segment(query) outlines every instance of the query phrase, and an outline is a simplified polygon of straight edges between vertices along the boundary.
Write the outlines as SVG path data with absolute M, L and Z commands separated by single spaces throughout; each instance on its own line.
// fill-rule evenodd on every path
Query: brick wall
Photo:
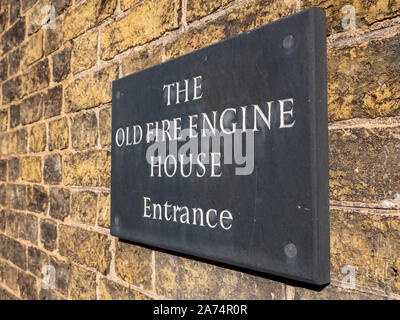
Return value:
M 396 0 L 235 0 L 0 0 L 0 298 L 43 299 L 151 299 L 157 298 L 340 299 L 400 299 L 400 2 Z M 320 292 L 247 273 L 119 242 L 109 234 L 111 84 L 113 80 L 315 5 L 326 10 L 328 27 L 328 58 L 331 236 L 331 284 Z M 357 29 L 343 29 L 342 19 L 347 15 L 340 10 L 347 4 L 354 5 Z M 53 4 L 56 15 L 55 29 L 44 27 L 42 7 Z M 44 266 L 55 271 L 55 289 L 42 289 Z M 341 282 L 347 274 L 347 265 L 356 271 L 356 288 L 346 290 Z

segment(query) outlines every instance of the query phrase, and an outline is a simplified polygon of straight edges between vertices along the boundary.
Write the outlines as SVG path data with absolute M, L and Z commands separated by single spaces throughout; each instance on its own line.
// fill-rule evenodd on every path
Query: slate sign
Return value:
M 325 12 L 314 7 L 232 38 L 139 72 L 113 82 L 112 133 L 111 234 L 119 238 L 283 277 L 320 285 L 330 281 L 328 179 L 326 51 Z

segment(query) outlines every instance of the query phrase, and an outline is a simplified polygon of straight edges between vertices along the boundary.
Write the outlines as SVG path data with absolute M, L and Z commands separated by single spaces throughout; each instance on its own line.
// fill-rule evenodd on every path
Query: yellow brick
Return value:
M 74 40 L 73 49 L 71 59 L 71 69 L 74 74 L 90 68 L 96 64 L 97 60 L 97 49 L 98 31 L 91 31 L 86 33 L 80 37 Z
M 143 44 L 159 37 L 167 31 L 177 28 L 179 25 L 179 13 L 181 0 L 158 0 L 156 1 L 147 1 L 135 8 L 125 17 L 120 20 L 115 22 L 104 28 L 101 38 L 101 59 L 106 60 L 111 59 L 117 54 L 124 51 L 129 48 L 138 45 Z
M 70 299 L 77 300 L 96 300 L 96 274 L 90 271 L 74 265 L 73 264 L 71 272 L 70 295 Z
M 117 242 L 116 246 L 115 261 L 115 267 L 117 275 L 126 281 L 137 286 L 141 287 L 145 289 L 151 289 L 152 267 L 151 269 L 152 254 L 151 250 L 138 246 L 120 242 Z
M 113 65 L 94 73 L 88 75 L 75 81 L 66 88 L 64 94 L 64 105 L 66 112 L 76 111 L 106 103 L 111 102 L 112 96 L 112 81 L 117 79 L 118 75 L 117 71 L 119 66 Z
M 244 32 L 255 28 L 283 17 L 287 16 L 296 12 L 296 1 L 290 0 L 286 1 L 268 0 L 255 0 L 232 11 L 225 15 L 221 16 L 215 20 L 200 26 L 180 36 L 174 41 L 167 44 L 166 49 L 166 60 L 182 55 Z
M 121 9 L 124 11 L 136 5 L 137 5 L 144 1 L 142 0 L 121 0 Z
M 315 6 L 319 7 L 325 11 L 327 16 L 327 27 L 329 33 L 341 32 L 344 31 L 342 25 L 342 21 L 345 16 L 349 14 L 349 12 L 341 12 L 342 8 L 347 5 L 351 5 L 355 8 L 356 22 L 356 26 L 359 28 L 373 23 L 385 19 L 397 16 L 399 14 L 400 6 L 400 2 L 396 0 L 377 0 L 373 1 L 355 0 L 351 1 L 345 0 L 305 0 L 305 7 L 310 7 Z
M 80 192 L 72 192 L 71 211 L 71 215 L 72 220 L 79 223 L 91 225 L 95 225 L 96 220 L 97 206 L 97 194 L 93 192 L 89 191 L 84 191 Z
M 372 40 L 363 44 L 328 50 L 328 113 L 329 121 L 334 121 L 355 118 L 373 118 L 400 115 L 400 107 L 398 102 L 400 98 L 400 61 L 399 50 L 400 34 L 394 36 L 378 40 Z
M 6 131 L 8 126 L 8 110 L 6 109 L 2 109 L 4 110 L 0 110 L 0 131 Z
M 188 33 L 183 34 L 176 40 L 167 44 L 165 49 L 166 55 L 166 60 L 168 60 L 179 56 L 199 49 L 217 42 L 222 40 L 228 37 L 224 30 L 226 28 L 220 24 L 208 24 L 195 29 Z
M 98 211 L 97 216 L 98 225 L 105 228 L 109 228 L 110 226 L 110 194 L 108 193 L 101 193 L 99 197 Z
M 226 5 L 234 1 L 235 0 L 188 0 L 187 17 L 187 21 L 190 22 L 199 19 L 212 13 L 221 7 Z
M 29 65 L 35 62 L 40 59 L 43 55 L 43 32 L 42 30 L 38 31 L 35 35 L 31 36 L 27 44 L 24 53 L 25 51 L 25 65 Z
M 109 270 L 111 259 L 111 252 L 109 251 L 111 242 L 109 238 L 105 235 L 75 227 L 66 225 L 59 225 L 59 251 L 61 255 L 66 257 L 77 263 L 81 264 L 88 267 L 95 268 L 100 272 L 104 274 Z
M 332 210 L 330 215 L 331 219 L 330 240 L 331 238 L 331 278 L 340 281 L 349 273 L 342 273 L 343 266 L 350 266 L 354 268 L 356 278 L 355 279 L 355 284 L 362 288 L 368 288 L 400 294 L 400 275 L 398 271 L 400 267 L 400 221 L 398 216 L 371 214 L 366 211 L 336 210 Z
M 381 203 L 386 200 L 395 199 L 400 189 L 400 154 L 399 150 L 400 142 L 400 126 L 391 128 L 351 128 L 345 129 L 329 130 L 329 171 L 330 199 L 338 201 L 346 201 L 370 203 Z
M 2 134 L 0 134 L 0 155 L 7 155 L 8 153 L 8 147 L 9 135 L 6 133 Z
M 109 151 L 97 150 L 99 151 L 91 151 L 68 154 L 63 157 L 63 179 L 65 185 L 86 186 L 101 187 L 109 187 L 110 185 L 111 156 Z
M 49 125 L 49 150 L 51 151 L 55 149 L 64 149 L 68 147 L 69 137 L 69 129 L 68 122 L 66 118 L 61 118 L 63 119 L 58 119 L 50 122 Z
M 111 143 L 111 106 L 107 106 L 106 108 L 102 109 L 99 113 L 99 124 L 100 138 L 100 142 L 102 146 L 109 146 Z
M 100 299 L 103 300 L 148 300 L 149 298 L 137 291 L 125 287 L 107 279 L 102 279 L 100 282 Z
M 31 156 L 27 157 L 21 158 L 20 163 L 21 176 L 22 180 L 23 180 L 31 182 L 41 182 L 42 178 L 41 157 L 36 157 Z
M 44 123 L 40 123 L 33 126 L 32 127 L 30 131 L 29 138 L 29 146 L 30 152 L 40 152 L 45 150 L 46 148 L 47 143 L 46 139 L 46 124 Z
M 95 113 L 91 111 L 80 113 L 71 118 L 71 137 L 72 147 L 75 149 L 86 149 L 97 145 L 98 137 L 98 132 L 97 117 Z
M 24 128 L 20 130 L 11 132 L 8 136 L 8 154 L 18 154 L 25 153 L 27 152 L 28 136 L 27 132 Z
M 85 2 L 78 5 L 74 8 L 66 13 L 64 20 L 63 28 L 64 36 L 64 40 L 69 40 L 83 33 L 108 17 L 112 15 L 116 7 L 117 0 L 102 1 L 94 0 L 89 0 Z
M 284 299 L 284 284 L 266 278 L 227 269 L 191 259 L 184 258 L 160 252 L 155 252 L 156 287 L 157 293 L 163 296 L 174 299 L 207 299 L 212 296 L 215 299 L 266 299 L 264 300 Z
M 122 60 L 122 66 L 123 74 L 126 75 L 131 74 L 158 64 L 162 62 L 162 54 L 163 56 L 162 50 L 163 52 L 162 46 L 159 46 L 155 48 L 146 48 L 138 50 L 132 51 L 133 52 Z

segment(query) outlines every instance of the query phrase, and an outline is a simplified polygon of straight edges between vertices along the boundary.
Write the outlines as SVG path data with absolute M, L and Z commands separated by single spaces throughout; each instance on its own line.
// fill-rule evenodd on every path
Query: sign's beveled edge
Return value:
M 274 24 L 280 23 L 295 16 L 308 15 L 317 16 L 309 20 L 315 23 L 312 29 L 318 35 L 318 40 L 313 42 L 314 50 L 318 50 L 316 47 L 320 42 L 324 48 L 319 48 L 319 52 L 324 54 L 320 61 L 314 61 L 314 71 L 312 74 L 313 78 L 310 82 L 313 86 L 314 90 L 314 97 L 318 97 L 309 102 L 314 104 L 315 113 L 314 118 L 315 132 L 324 132 L 320 135 L 315 134 L 316 140 L 312 143 L 315 147 L 314 162 L 311 166 L 317 170 L 312 172 L 312 188 L 319 191 L 317 196 L 317 192 L 313 192 L 312 202 L 315 207 L 313 219 L 313 243 L 318 245 L 314 248 L 312 278 L 307 278 L 274 271 L 250 267 L 248 265 L 237 263 L 232 263 L 216 258 L 199 254 L 194 254 L 186 249 L 172 249 L 161 244 L 149 241 L 143 242 L 139 240 L 124 238 L 120 238 L 123 240 L 174 252 L 209 261 L 235 266 L 249 270 L 253 270 L 268 275 L 276 276 L 312 284 L 313 285 L 324 285 L 330 283 L 330 257 L 329 234 L 329 193 L 328 150 L 328 132 L 327 109 L 326 58 L 326 16 L 324 11 L 316 7 L 312 7 L 266 24 L 199 49 L 171 59 L 116 80 L 112 81 L 112 95 L 114 99 L 114 90 L 119 81 L 136 76 L 141 73 L 149 71 L 167 63 L 183 59 L 187 56 L 196 52 L 200 52 L 209 48 L 234 39 L 242 37 L 250 33 Z M 111 221 L 110 230 L 110 234 L 119 238 L 112 228 L 113 224 L 112 218 L 113 214 L 110 204 L 110 217 Z M 315 90 L 319 83 L 323 83 L 321 91 Z M 323 107 L 317 110 L 316 106 L 320 104 Z M 315 72 L 318 69 L 322 69 L 322 72 Z M 113 150 L 113 142 L 112 140 L 111 151 Z M 111 171 L 112 169 L 112 157 L 111 155 Z M 112 182 L 110 189 L 112 195 Z M 322 23 L 325 28 L 320 28 Z M 317 80 L 316 75 L 320 76 Z

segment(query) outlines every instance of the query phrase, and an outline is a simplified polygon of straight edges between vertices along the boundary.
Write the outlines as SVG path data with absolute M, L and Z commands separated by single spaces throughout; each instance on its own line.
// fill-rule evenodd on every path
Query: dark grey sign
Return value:
M 246 268 L 319 285 L 329 283 L 329 236 L 326 55 L 325 13 L 315 7 L 302 12 L 118 80 L 113 83 L 112 140 L 111 234 L 120 238 Z

